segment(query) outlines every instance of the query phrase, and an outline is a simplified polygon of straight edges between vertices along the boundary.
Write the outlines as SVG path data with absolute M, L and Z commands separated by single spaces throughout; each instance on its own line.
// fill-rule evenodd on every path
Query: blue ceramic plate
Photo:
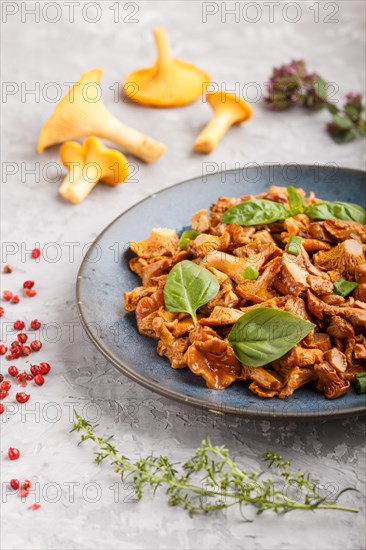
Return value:
M 360 414 L 366 410 L 365 395 L 357 395 L 352 386 L 346 395 L 334 401 L 327 400 L 311 386 L 299 389 L 294 395 L 283 400 L 259 398 L 249 391 L 244 382 L 236 382 L 226 390 L 218 391 L 207 389 L 203 379 L 192 374 L 189 369 L 171 370 L 168 360 L 156 354 L 156 341 L 138 334 L 134 315 L 123 310 L 123 291 L 129 291 L 139 284 L 140 279 L 128 269 L 128 261 L 132 256 L 127 242 L 145 239 L 153 227 L 167 227 L 179 230 L 190 225 L 191 214 L 202 208 L 207 208 L 221 195 L 235 197 L 249 193 L 256 194 L 267 190 L 270 184 L 302 186 L 307 192 L 314 191 L 319 198 L 359 203 L 365 203 L 365 173 L 344 168 L 293 165 L 275 166 L 258 167 L 258 166 L 213 174 L 189 180 L 171 187 L 149 197 L 122 214 L 107 227 L 96 240 L 92 248 L 80 267 L 77 284 L 77 302 L 82 323 L 98 349 L 115 367 L 138 383 L 167 397 L 211 411 L 252 417 L 305 418 L 320 418 Z

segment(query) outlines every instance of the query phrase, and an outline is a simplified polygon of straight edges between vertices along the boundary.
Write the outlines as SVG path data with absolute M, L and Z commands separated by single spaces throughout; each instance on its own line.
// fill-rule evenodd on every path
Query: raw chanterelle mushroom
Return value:
M 152 67 L 146 68 L 130 73 L 127 77 L 124 83 L 124 91 L 127 96 L 134 101 L 141 104 L 159 107 L 171 107 L 185 105 L 197 100 L 202 94 L 204 90 L 204 85 L 210 83 L 210 76 L 200 69 L 193 65 L 180 60 L 173 57 L 170 47 L 167 34 L 165 28 L 157 28 L 153 30 L 158 54 L 157 59 Z
M 94 94 L 91 89 L 100 83 L 103 70 L 95 69 L 83 74 L 80 79 L 60 101 L 56 106 L 53 113 L 41 130 L 38 145 L 38 152 L 43 152 L 45 148 L 58 143 L 89 136 L 97 136 L 108 140 L 120 146 L 129 152 L 147 162 L 152 162 L 159 158 L 166 150 L 165 145 L 122 123 L 106 109 L 101 99 L 95 99 Z M 88 101 L 88 93 L 91 97 Z
M 232 125 L 241 123 L 251 118 L 253 112 L 251 106 L 245 101 L 235 94 L 222 91 L 207 92 L 206 99 L 214 111 L 214 116 L 201 132 L 194 143 L 193 147 L 194 151 L 202 153 L 209 153 L 214 150 L 216 146 Z
M 63 144 L 60 149 L 60 157 L 62 162 L 69 172 L 64 181 L 59 189 L 59 193 L 66 199 L 73 203 L 78 203 L 85 199 L 85 198 L 99 181 L 113 186 L 125 181 L 128 176 L 128 164 L 126 158 L 121 152 L 107 148 L 98 138 L 91 137 L 86 139 L 82 145 L 74 141 L 70 141 Z

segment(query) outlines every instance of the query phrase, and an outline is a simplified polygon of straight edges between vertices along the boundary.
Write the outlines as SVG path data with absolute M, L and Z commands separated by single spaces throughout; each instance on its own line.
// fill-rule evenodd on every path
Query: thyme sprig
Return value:
M 148 487 L 153 490 L 153 494 L 161 487 L 166 489 L 169 505 L 181 507 L 192 515 L 199 512 L 206 513 L 229 508 L 236 505 L 242 510 L 243 505 L 253 505 L 259 514 L 267 510 L 280 514 L 294 510 L 314 510 L 319 509 L 358 512 L 355 508 L 338 505 L 339 498 L 345 491 L 356 490 L 348 487 L 330 500 L 320 494 L 319 483 L 307 473 L 295 472 L 290 467 L 292 463 L 283 460 L 281 455 L 268 451 L 264 454 L 268 469 L 274 467 L 282 482 L 266 477 L 264 471 L 248 471 L 240 467 L 224 446 L 214 446 L 208 437 L 201 443 L 190 460 L 183 463 L 174 463 L 166 456 L 158 456 L 150 455 L 133 462 L 127 457 L 119 452 L 112 443 L 113 435 L 106 438 L 95 435 L 96 425 L 91 424 L 75 412 L 75 421 L 72 431 L 82 432 L 79 444 L 88 440 L 93 441 L 99 449 L 95 454 L 95 462 L 99 464 L 108 458 L 116 473 L 120 475 L 122 481 L 132 480 L 136 496 L 140 501 Z M 290 496 L 290 488 L 295 488 L 300 495 L 299 499 Z

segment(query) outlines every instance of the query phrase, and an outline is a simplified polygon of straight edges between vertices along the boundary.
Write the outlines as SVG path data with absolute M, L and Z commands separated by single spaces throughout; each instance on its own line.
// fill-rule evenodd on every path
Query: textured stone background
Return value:
M 182 109 L 154 110 L 114 101 L 113 91 L 130 70 L 149 64 L 154 56 L 151 28 L 160 25 L 167 28 L 176 54 L 209 70 L 215 81 L 232 87 L 253 82 L 263 85 L 273 66 L 301 56 L 338 88 L 337 97 L 350 90 L 362 91 L 365 80 L 364 30 L 365 4 L 359 1 L 281 3 L 274 7 L 274 21 L 269 23 L 269 7 L 259 1 L 253 8 L 240 1 L 240 15 L 224 17 L 225 3 L 209 4 L 219 12 L 203 21 L 201 1 L 120 2 L 119 21 L 113 22 L 117 2 L 99 2 L 100 22 L 89 22 L 98 14 L 92 6 L 81 14 L 86 2 L 75 3 L 74 22 L 68 22 L 68 6 L 58 1 L 59 13 L 50 5 L 37 21 L 29 12 L 35 2 L 2 2 L 2 78 L 15 93 L 2 97 L 2 156 L 3 166 L 3 240 L 15 255 L 7 258 L 16 268 L 12 276 L 2 276 L 3 288 L 15 289 L 27 278 L 35 278 L 40 295 L 9 308 L 6 320 L 38 318 L 48 324 L 44 347 L 37 358 L 52 362 L 53 370 L 43 388 L 32 388 L 32 400 L 20 409 L 9 401 L 8 414 L 2 416 L 2 451 L 13 445 L 22 450 L 22 459 L 11 464 L 3 454 L 2 543 L 4 549 L 116 549 L 133 548 L 360 549 L 366 544 L 363 499 L 357 492 L 346 495 L 343 502 L 361 507 L 360 515 L 324 512 L 291 514 L 279 519 L 268 512 L 251 523 L 244 523 L 235 511 L 190 519 L 181 510 L 168 508 L 164 494 L 134 504 L 130 487 L 121 485 L 107 466 L 98 467 L 92 463 L 92 446 L 76 447 L 76 435 L 69 436 L 71 407 L 92 418 L 96 416 L 103 432 L 115 434 L 123 451 L 132 457 L 154 451 L 182 461 L 189 456 L 208 431 L 215 443 L 227 445 L 249 467 L 260 468 L 262 452 L 267 448 L 277 450 L 333 487 L 356 486 L 365 493 L 364 420 L 355 418 L 332 422 L 256 421 L 211 415 L 157 396 L 118 374 L 87 340 L 80 327 L 75 306 L 75 280 L 82 253 L 103 228 L 120 213 L 149 194 L 204 171 L 203 162 L 214 162 L 217 169 L 257 162 L 333 163 L 354 168 L 364 168 L 364 145 L 361 141 L 337 147 L 324 132 L 325 113 L 313 115 L 300 110 L 277 115 L 265 111 L 257 101 L 253 120 L 241 129 L 235 128 L 208 159 L 190 152 L 192 141 L 210 115 L 208 106 L 200 102 Z M 136 163 L 133 180 L 114 190 L 100 186 L 77 208 L 58 199 L 59 170 L 47 163 L 58 163 L 57 148 L 37 157 L 35 150 L 39 129 L 53 109 L 51 81 L 66 92 L 65 82 L 77 81 L 80 73 L 93 67 L 104 68 L 103 97 L 110 110 L 130 124 L 168 143 L 168 153 L 158 162 L 149 166 Z M 30 478 L 40 495 L 41 510 L 33 512 L 26 507 L 38 497 L 33 494 L 24 502 L 5 493 L 6 481 L 12 477 Z M 40 263 L 25 259 L 22 252 L 39 242 L 45 255 Z M 40 94 L 25 93 L 39 86 Z M 18 170 L 9 177 L 4 168 Z M 319 23 L 313 20 L 319 8 Z M 41 176 L 27 172 L 35 168 Z M 254 87 L 243 89 L 253 93 Z

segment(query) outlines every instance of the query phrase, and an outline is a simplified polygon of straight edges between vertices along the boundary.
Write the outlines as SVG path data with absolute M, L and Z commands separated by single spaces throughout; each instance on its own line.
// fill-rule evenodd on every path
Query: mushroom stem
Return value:
M 193 147 L 194 151 L 204 153 L 209 153 L 213 151 L 221 139 L 227 132 L 232 125 L 233 124 L 232 117 L 224 113 L 214 114 L 213 117 L 201 132 L 195 141 Z
M 87 196 L 97 184 L 100 180 L 100 175 L 97 170 L 93 178 L 88 175 L 83 173 L 83 170 L 78 170 L 76 174 L 71 172 L 66 176 L 59 190 L 59 194 L 64 198 L 70 202 L 75 204 L 79 203 L 84 200 Z
M 127 151 L 148 163 L 152 162 L 159 158 L 166 150 L 166 145 L 145 135 L 137 130 L 126 125 L 110 114 L 104 121 L 103 125 L 99 130 L 98 136 L 107 139 L 117 144 Z
M 166 30 L 163 28 L 155 28 L 153 32 L 158 53 L 157 61 L 156 62 L 158 72 L 165 71 L 166 67 L 170 64 L 173 58 L 168 37 Z

